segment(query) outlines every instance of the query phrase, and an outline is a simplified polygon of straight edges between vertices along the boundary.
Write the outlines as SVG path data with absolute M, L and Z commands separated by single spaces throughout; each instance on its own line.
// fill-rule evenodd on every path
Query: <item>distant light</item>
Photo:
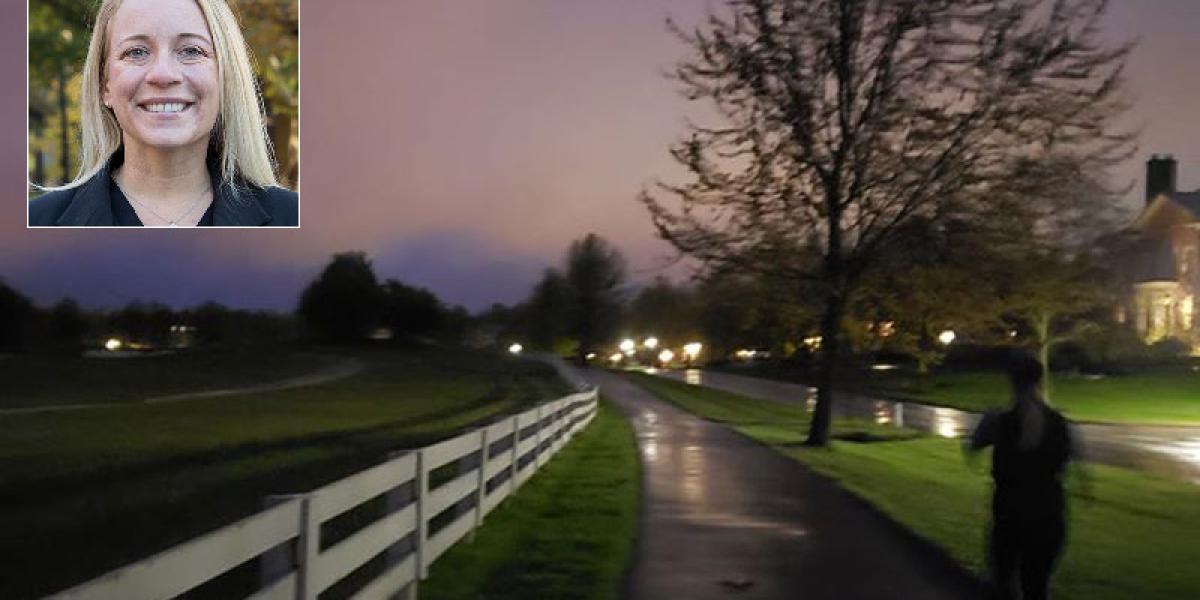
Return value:
M 596 357 L 596 353 L 592 352 L 591 352 L 586 355 L 586 359 L 588 360 L 592 360 Z
M 686 357 L 692 360 L 697 358 L 701 351 L 703 346 L 700 342 L 691 342 L 684 345 L 683 350 Z
M 954 342 L 957 336 L 955 332 L 951 330 L 943 330 L 938 336 L 938 340 L 944 345 L 949 345 Z
M 740 359 L 744 360 L 748 360 L 753 358 L 757 354 L 757 350 L 747 349 L 739 349 L 735 351 L 735 356 Z
M 626 354 L 631 354 L 635 351 L 636 346 L 635 342 L 631 339 L 626 339 L 619 343 L 619 349 Z
M 523 351 L 523 346 L 518 343 L 513 343 L 508 347 L 508 351 L 513 354 L 519 354 Z
M 660 341 L 655 337 L 651 336 L 646 338 L 643 342 L 643 346 L 651 350 L 656 349 Z
M 658 354 L 658 358 L 660 362 L 664 364 L 669 363 L 673 359 L 675 355 L 672 351 L 668 349 L 664 349 Z
M 871 369 L 879 371 L 890 370 L 894 370 L 899 368 L 898 365 L 890 364 L 879 363 L 872 365 Z
M 811 351 L 816 351 L 820 349 L 822 341 L 822 336 L 812 336 L 804 338 L 803 342 L 807 348 Z
M 624 357 L 623 353 L 618 352 L 613 354 L 609 356 L 609 360 L 614 363 L 619 363 Z
M 115 338 L 111 338 L 106 341 L 104 346 L 107 350 L 112 351 L 118 350 L 122 347 L 122 343 L 119 339 Z

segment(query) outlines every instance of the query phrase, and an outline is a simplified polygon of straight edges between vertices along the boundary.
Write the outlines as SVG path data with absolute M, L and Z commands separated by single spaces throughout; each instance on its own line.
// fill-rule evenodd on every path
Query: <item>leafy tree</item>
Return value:
M 29 5 L 30 107 L 31 142 L 35 147 L 35 182 L 44 184 L 50 165 L 43 164 L 41 151 L 57 145 L 59 179 L 64 182 L 73 177 L 71 139 L 79 124 L 77 75 L 81 69 L 88 43 L 93 9 L 86 3 L 68 0 L 39 0 Z
M 698 317 L 705 341 L 709 348 L 708 356 L 715 358 L 725 357 L 739 348 L 767 349 L 778 356 L 803 358 L 796 354 L 815 326 L 813 306 L 786 293 L 774 278 L 724 272 L 711 272 L 701 282 L 696 291 L 699 313 Z
M 644 334 L 654 334 L 660 339 L 670 344 L 686 343 L 699 334 L 698 327 L 699 312 L 696 299 L 688 288 L 674 285 L 664 277 L 660 276 L 655 278 L 651 284 L 641 289 L 630 303 L 627 321 L 632 330 Z
M 347 252 L 336 254 L 318 277 L 303 291 L 297 311 L 297 315 L 308 334 L 319 341 L 330 342 L 350 342 L 364 339 L 380 321 L 383 299 L 373 268 L 364 252 Z
M 40 313 L 30 300 L 19 292 L 0 281 L 0 351 L 11 351 L 23 349 L 31 342 L 31 337 Z
M 244 36 L 255 54 L 255 73 L 259 81 L 268 113 L 268 132 L 274 149 L 279 179 L 293 187 L 296 183 L 297 157 L 292 151 L 291 142 L 296 130 L 299 108 L 298 36 L 299 32 L 298 2 L 274 0 L 234 0 L 231 4 L 238 13 Z
M 50 341 L 55 345 L 77 351 L 82 343 L 84 337 L 88 330 L 88 321 L 82 310 L 76 301 L 67 297 L 55 305 L 49 312 L 49 331 Z
M 439 332 L 447 323 L 448 317 L 447 312 L 437 297 L 426 289 L 410 287 L 396 280 L 387 280 L 382 287 L 382 323 L 391 328 L 395 336 L 428 336 Z
M 571 332 L 578 338 L 577 356 L 581 365 L 586 364 L 586 355 L 597 348 L 599 344 L 613 336 L 620 321 L 623 299 L 621 287 L 625 277 L 625 262 L 620 253 L 602 238 L 594 234 L 589 234 L 583 238 L 572 243 L 567 253 L 565 277 L 569 292 L 568 320 Z
M 1130 46 L 1107 47 L 1097 39 L 1105 3 L 1099 0 L 730 0 L 729 16 L 713 15 L 693 32 L 670 26 L 695 53 L 673 71 L 687 98 L 710 100 L 723 122 L 714 126 L 693 125 L 689 136 L 671 150 L 675 159 L 689 171 L 692 181 L 641 195 L 661 236 L 682 252 L 712 265 L 773 276 L 795 287 L 794 295 L 816 288 L 822 306 L 818 404 L 806 442 L 815 446 L 827 444 L 833 401 L 833 373 L 841 344 L 843 316 L 864 276 L 910 219 L 998 213 L 1007 197 L 1001 190 L 1051 157 L 1068 155 L 1077 164 L 1102 168 L 1128 155 L 1130 136 L 1112 130 L 1111 123 L 1120 110 L 1121 67 Z M 1047 185 L 1047 179 L 1031 176 L 1025 186 Z
M 522 308 L 523 314 L 523 324 L 531 347 L 542 350 L 553 351 L 561 345 L 568 334 L 569 305 L 571 296 L 567 281 L 561 273 L 554 269 L 546 269 Z

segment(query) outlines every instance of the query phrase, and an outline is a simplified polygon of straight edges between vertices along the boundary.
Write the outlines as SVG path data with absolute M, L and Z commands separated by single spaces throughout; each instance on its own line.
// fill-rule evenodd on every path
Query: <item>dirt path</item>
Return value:
M 240 387 L 179 393 L 157 396 L 134 402 L 76 404 L 27 407 L 0 410 L 0 416 L 96 409 L 138 405 L 160 404 L 259 393 L 271 392 L 318 385 L 350 377 L 363 371 L 365 364 L 357 358 L 331 358 L 324 366 L 309 373 L 266 383 Z

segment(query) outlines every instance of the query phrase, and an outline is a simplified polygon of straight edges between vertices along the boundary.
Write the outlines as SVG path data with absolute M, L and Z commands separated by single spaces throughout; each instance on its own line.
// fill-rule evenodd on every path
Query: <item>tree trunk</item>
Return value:
M 1050 317 L 1043 313 L 1039 313 L 1034 319 L 1035 331 L 1038 347 L 1038 359 L 1042 366 L 1042 374 L 1041 389 L 1043 400 L 1048 406 L 1051 400 L 1050 393 L 1050 381 L 1049 354 L 1052 342 L 1050 338 Z
M 831 427 L 832 410 L 834 399 L 834 376 L 839 346 L 839 331 L 843 308 L 840 296 L 833 292 L 827 300 L 821 327 L 821 350 L 817 386 L 818 390 L 816 406 L 805 445 L 819 447 L 827 445 Z

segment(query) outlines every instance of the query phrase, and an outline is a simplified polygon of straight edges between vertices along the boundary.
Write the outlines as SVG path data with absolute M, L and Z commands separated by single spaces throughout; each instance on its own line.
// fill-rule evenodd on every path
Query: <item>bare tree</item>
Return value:
M 1016 174 L 1049 157 L 1063 157 L 1088 169 L 1104 167 L 1129 155 L 1131 136 L 1111 129 L 1112 120 L 1124 107 L 1119 96 L 1122 66 L 1131 46 L 1105 47 L 1097 41 L 1105 0 L 730 0 L 728 16 L 714 14 L 692 32 L 669 22 L 671 29 L 694 50 L 694 56 L 676 66 L 672 74 L 689 100 L 710 100 L 723 122 L 718 126 L 691 125 L 688 137 L 671 149 L 675 159 L 690 171 L 691 182 L 679 185 L 664 184 L 641 195 L 661 236 L 682 252 L 717 267 L 765 273 L 818 293 L 824 306 L 817 406 L 807 443 L 821 446 L 828 440 L 841 318 L 861 277 L 910 219 L 1001 213 L 1013 196 L 1000 193 Z

